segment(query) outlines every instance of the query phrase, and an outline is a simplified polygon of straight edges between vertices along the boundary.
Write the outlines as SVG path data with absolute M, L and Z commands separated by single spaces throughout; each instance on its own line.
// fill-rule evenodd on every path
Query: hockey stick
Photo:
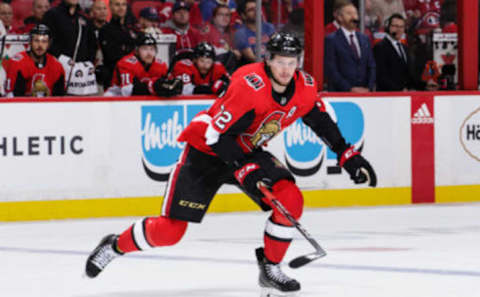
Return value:
M 79 47 L 82 35 L 82 26 L 80 22 L 80 19 L 78 19 L 79 30 L 73 55 L 72 59 L 72 63 L 70 71 L 68 77 L 65 90 L 65 95 L 67 95 L 70 86 L 69 85 L 71 80 L 75 65 L 77 57 Z
M 266 184 L 261 181 L 257 183 L 257 186 L 261 192 L 265 195 L 266 200 L 278 210 L 284 217 L 288 219 L 310 244 L 315 248 L 315 252 L 306 255 L 300 256 L 290 261 L 289 266 L 292 268 L 298 268 L 303 266 L 319 258 L 326 256 L 326 252 L 315 240 L 308 232 L 289 212 L 273 194 L 267 187 Z

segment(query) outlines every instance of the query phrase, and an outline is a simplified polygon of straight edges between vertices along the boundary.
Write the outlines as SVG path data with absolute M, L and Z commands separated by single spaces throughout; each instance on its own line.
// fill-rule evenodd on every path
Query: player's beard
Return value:
M 37 54 L 37 51 L 34 49 L 32 49 L 31 52 L 31 54 L 34 60 L 39 61 L 41 61 L 45 58 L 47 50 L 42 50 L 43 54 Z

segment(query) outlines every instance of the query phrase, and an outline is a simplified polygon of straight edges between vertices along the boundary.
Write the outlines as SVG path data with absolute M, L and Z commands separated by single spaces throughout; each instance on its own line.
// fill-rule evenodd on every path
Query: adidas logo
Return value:
M 426 104 L 427 103 L 423 103 L 417 111 L 416 111 L 411 120 L 413 124 L 433 124 L 434 122 L 434 120 Z

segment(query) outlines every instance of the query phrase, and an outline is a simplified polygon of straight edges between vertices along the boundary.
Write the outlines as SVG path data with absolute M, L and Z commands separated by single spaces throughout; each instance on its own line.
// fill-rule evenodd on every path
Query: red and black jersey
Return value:
M 42 65 L 36 64 L 28 52 L 24 51 L 13 56 L 9 61 L 7 71 L 7 75 L 5 87 L 7 96 L 11 97 L 16 96 L 32 96 L 36 97 L 57 96 L 65 95 L 65 73 L 62 66 L 55 57 L 47 53 L 45 56 L 45 63 Z
M 174 66 L 172 73 L 173 77 L 181 79 L 183 82 L 184 86 L 191 84 L 195 86 L 206 85 L 213 85 L 216 81 L 225 76 L 229 77 L 225 68 L 222 64 L 218 62 L 214 62 L 209 72 L 205 75 L 201 75 L 194 63 L 190 59 L 185 59 L 177 62 Z
M 333 144 L 340 150 L 346 147 L 345 142 L 338 129 L 325 111 L 325 106 L 317 94 L 317 86 L 315 80 L 307 73 L 299 71 L 295 74 L 290 86 L 292 93 L 289 98 L 282 98 L 278 101 L 272 96 L 272 87 L 270 79 L 266 72 L 265 63 L 254 63 L 242 67 L 233 74 L 231 83 L 225 95 L 217 100 L 208 110 L 197 115 L 179 137 L 179 141 L 185 141 L 200 151 L 213 155 L 219 155 L 218 151 L 212 148 L 222 142 L 226 143 L 234 141 L 236 146 L 227 143 L 226 155 L 220 157 L 226 161 L 233 161 L 250 152 L 266 144 L 275 136 L 299 118 L 304 116 L 304 122 L 315 130 L 316 134 L 323 137 L 323 129 L 335 130 L 332 135 L 328 136 Z
M 112 87 L 122 87 L 134 84 L 136 81 L 144 83 L 149 81 L 149 80 L 166 76 L 168 72 L 168 68 L 165 62 L 159 60 L 155 60 L 149 67 L 145 67 L 133 53 L 122 58 L 117 64 L 115 68 L 112 80 Z
M 227 30 L 223 32 L 219 31 L 213 24 L 209 22 L 202 28 L 201 33 L 203 39 L 213 45 L 215 49 L 215 52 L 217 56 L 225 53 L 233 49 L 233 35 L 231 30 Z
M 181 31 L 177 29 L 170 27 L 165 27 L 161 28 L 163 34 L 175 34 L 177 38 L 176 47 L 176 54 L 179 54 L 187 50 L 193 49 L 202 39 L 200 31 L 190 26 L 186 31 Z

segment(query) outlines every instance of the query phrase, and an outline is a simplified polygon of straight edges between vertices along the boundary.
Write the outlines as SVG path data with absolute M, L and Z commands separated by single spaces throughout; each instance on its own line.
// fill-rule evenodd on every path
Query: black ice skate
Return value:
M 106 236 L 102 239 L 98 245 L 89 256 L 86 263 L 86 275 L 91 278 L 96 277 L 113 259 L 122 254 L 117 251 L 114 247 L 116 243 L 118 235 L 111 234 Z
M 298 291 L 300 291 L 300 283 L 284 274 L 281 269 L 279 264 L 275 264 L 269 261 L 264 255 L 264 248 L 258 248 L 254 251 L 256 252 L 257 262 L 260 270 L 259 279 L 259 284 L 262 288 L 262 296 L 266 297 L 275 296 L 295 296 Z

